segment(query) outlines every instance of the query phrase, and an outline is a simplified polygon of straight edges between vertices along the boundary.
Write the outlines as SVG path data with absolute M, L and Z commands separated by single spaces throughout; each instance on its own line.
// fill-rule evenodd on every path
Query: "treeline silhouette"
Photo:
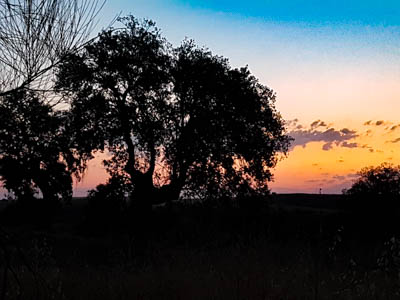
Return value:
M 400 185 L 400 167 L 387 164 L 363 169 L 351 188 L 338 195 L 270 195 L 267 184 L 272 178 L 271 171 L 282 154 L 287 154 L 291 138 L 286 134 L 284 121 L 276 109 L 274 92 L 259 82 L 247 68 L 233 69 L 226 58 L 216 55 L 187 39 L 175 48 L 163 37 L 154 22 L 129 16 L 117 19 L 118 25 L 105 29 L 93 39 L 87 39 L 101 3 L 94 1 L 33 0 L 19 1 L 0 0 L 0 180 L 13 202 L 0 212 L 0 238 L 0 299 L 333 299 L 392 299 L 399 295 L 400 247 L 398 220 Z M 106 151 L 109 158 L 103 162 L 109 174 L 109 181 L 96 187 L 83 199 L 72 199 L 73 180 L 84 176 L 88 163 L 98 151 Z
M 132 16 L 117 18 L 121 26 L 104 30 L 97 37 L 78 49 L 69 49 L 54 67 L 55 77 L 52 89 L 58 105 L 47 100 L 48 93 L 38 92 L 28 86 L 22 86 L 1 96 L 0 109 L 2 120 L 0 131 L 1 138 L 0 173 L 5 188 L 19 200 L 28 201 L 40 192 L 43 199 L 58 202 L 72 200 L 72 176 L 80 179 L 95 151 L 107 151 L 111 157 L 104 164 L 110 176 L 108 182 L 90 193 L 91 203 L 108 202 L 109 207 L 121 207 L 121 201 L 127 198 L 129 206 L 141 211 L 149 210 L 152 204 L 167 202 L 184 197 L 204 200 L 260 196 L 269 194 L 267 183 L 272 177 L 270 169 L 276 165 L 278 153 L 287 153 L 290 139 L 285 132 L 284 122 L 274 106 L 275 93 L 259 82 L 246 67 L 238 69 L 230 67 L 228 60 L 196 45 L 192 40 L 186 40 L 177 48 L 172 47 L 151 20 L 141 21 Z
M 73 178 L 80 180 L 86 171 L 88 162 L 99 151 L 106 151 L 110 157 L 103 162 L 109 174 L 109 180 L 88 193 L 89 219 L 104 220 L 106 215 L 118 219 L 121 213 L 136 214 L 136 218 L 144 218 L 154 204 L 167 203 L 180 199 L 190 199 L 220 205 L 257 206 L 259 201 L 269 194 L 268 183 L 272 178 L 271 170 L 276 164 L 280 155 L 287 154 L 291 139 L 285 131 L 284 121 L 275 107 L 275 94 L 253 76 L 247 67 L 237 69 L 230 66 L 228 59 L 217 55 L 187 39 L 177 47 L 170 45 L 152 20 L 139 20 L 132 16 L 117 18 L 118 26 L 106 28 L 94 38 L 88 39 L 94 20 L 102 4 L 96 1 L 71 4 L 67 1 L 29 0 L 25 5 L 3 0 L 1 28 L 4 36 L 0 43 L 1 50 L 0 115 L 0 178 L 3 186 L 18 203 L 13 209 L 25 211 L 23 218 L 27 219 L 35 207 L 40 220 L 51 219 L 51 213 L 72 200 Z M 359 179 L 344 194 L 353 212 L 397 213 L 399 167 L 385 164 L 378 167 L 361 170 Z M 16 36 L 20 37 L 13 42 L 9 42 Z M 71 20 L 72 15 L 80 17 Z
M 184 40 L 180 46 L 172 47 L 151 20 L 139 20 L 132 16 L 117 18 L 118 27 L 109 27 L 87 42 L 88 31 L 98 11 L 98 3 L 83 6 L 80 13 L 88 16 L 86 24 L 74 24 L 65 19 L 68 14 L 79 14 L 75 7 L 56 2 L 69 11 L 59 16 L 46 2 L 37 0 L 30 5 L 49 27 L 56 25 L 46 15 L 64 19 L 53 35 L 44 36 L 41 44 L 30 43 L 30 48 L 21 41 L 32 39 L 28 32 L 20 32 L 21 44 L 1 44 L 2 49 L 21 57 L 7 62 L 2 73 L 3 77 L 18 76 L 13 83 L 4 79 L 0 87 L 0 176 L 3 186 L 18 203 L 17 207 L 26 207 L 26 215 L 36 207 L 41 220 L 62 204 L 71 202 L 73 179 L 81 180 L 87 167 L 87 162 L 99 151 L 107 151 L 110 158 L 103 162 L 109 174 L 109 180 L 89 193 L 90 218 L 102 220 L 125 211 L 137 211 L 137 218 L 144 217 L 154 204 L 165 203 L 180 199 L 194 199 L 216 205 L 238 203 L 252 205 L 269 194 L 267 182 L 272 179 L 271 169 L 277 164 L 279 154 L 287 154 L 291 138 L 286 133 L 283 119 L 275 108 L 275 93 L 259 82 L 246 67 L 238 69 L 232 68 L 226 58 L 212 54 L 208 49 L 199 47 L 191 40 Z M 344 193 L 354 211 L 397 211 L 399 168 L 387 164 L 379 167 L 362 170 L 358 181 Z M 4 19 L 13 21 L 14 25 L 1 24 L 10 36 L 14 36 L 16 24 L 36 31 L 36 35 L 41 35 L 34 19 L 25 21 L 23 7 L 4 5 Z M 31 68 L 22 65 L 18 74 L 14 72 L 21 60 L 30 61 Z M 59 51 L 52 49 L 35 55 L 35 48 L 56 47 Z M 80 26 L 83 31 L 79 34 L 67 30 Z M 69 32 L 69 44 L 62 38 Z

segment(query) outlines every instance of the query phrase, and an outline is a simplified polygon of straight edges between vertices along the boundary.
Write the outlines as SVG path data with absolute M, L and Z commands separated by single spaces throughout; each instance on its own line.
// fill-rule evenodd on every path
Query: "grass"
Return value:
M 14 233 L 39 280 L 35 278 L 14 252 L 12 263 L 20 284 L 10 274 L 6 299 L 396 299 L 399 295 L 400 243 L 396 238 L 398 229 L 389 221 L 376 227 L 367 219 L 362 219 L 346 214 L 324 214 L 320 212 L 290 209 L 268 210 L 213 209 L 198 207 L 169 212 L 161 210 L 153 213 L 141 228 L 114 227 L 96 234 L 83 230 L 81 219 L 59 216 L 54 227 L 39 230 L 29 225 L 7 227 L 8 232 Z M 68 215 L 80 216 L 80 212 L 75 213 L 69 209 Z M 8 249 L 15 249 L 14 244 L 9 244 Z

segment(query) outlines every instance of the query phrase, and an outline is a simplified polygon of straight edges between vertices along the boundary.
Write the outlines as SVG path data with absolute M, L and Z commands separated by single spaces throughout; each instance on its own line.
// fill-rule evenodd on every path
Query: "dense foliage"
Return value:
M 102 32 L 97 40 L 89 45 L 80 53 L 71 55 L 59 68 L 57 86 L 70 100 L 71 110 L 81 146 L 88 150 L 108 150 L 113 156 L 105 164 L 112 176 L 127 176 L 132 186 L 132 197 L 137 200 L 150 199 L 170 200 L 178 198 L 184 192 L 201 197 L 228 195 L 232 197 L 253 193 L 268 193 L 267 183 L 272 177 L 270 170 L 277 163 L 277 153 L 287 151 L 290 138 L 285 135 L 283 120 L 274 107 L 275 96 L 272 90 L 260 84 L 247 68 L 234 69 L 229 66 L 228 60 L 196 46 L 192 41 L 184 41 L 180 47 L 173 50 L 151 21 L 139 21 L 133 17 L 121 18 L 122 28 L 112 28 Z
M 66 55 L 79 49 L 88 41 L 97 15 L 104 3 L 96 0 L 91 1 L 69 0 L 0 0 L 0 184 L 19 199 L 31 199 L 39 190 L 48 201 L 62 198 L 66 200 L 72 197 L 72 174 L 79 175 L 85 166 L 85 161 L 90 155 L 74 143 L 74 132 L 69 126 L 69 113 L 55 108 L 61 102 L 61 98 L 54 94 L 54 67 L 63 61 Z
M 344 193 L 352 199 L 360 210 L 366 209 L 375 212 L 383 211 L 395 213 L 399 207 L 400 201 L 400 167 L 385 163 L 375 167 L 369 167 L 362 169 L 359 173 L 359 177 L 353 184 L 350 189 L 344 191 Z
M 78 174 L 84 167 L 85 160 L 75 149 L 73 142 L 73 136 L 68 125 L 68 114 L 64 112 L 56 112 L 48 105 L 43 103 L 39 96 L 23 90 L 1 97 L 0 106 L 0 118 L 4 121 L 0 122 L 0 178 L 4 183 L 5 188 L 12 193 L 19 199 L 30 199 L 39 189 L 45 199 L 69 200 L 72 196 L 72 173 Z

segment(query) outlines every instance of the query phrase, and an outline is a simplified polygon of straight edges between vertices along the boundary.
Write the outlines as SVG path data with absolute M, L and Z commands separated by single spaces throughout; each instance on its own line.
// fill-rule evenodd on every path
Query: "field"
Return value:
M 64 207 L 55 217 L 51 225 L 7 223 L 3 225 L 5 231 L 2 235 L 2 263 L 0 299 L 395 299 L 399 295 L 400 248 L 399 229 L 395 219 L 356 215 L 346 211 L 343 197 L 336 195 L 275 195 L 268 201 L 254 206 L 213 208 L 198 205 L 192 206 L 176 205 L 170 208 L 159 207 L 139 222 L 125 221 L 110 223 L 105 228 L 89 224 L 85 216 L 86 199 L 75 199 L 71 206 Z M 7 262 L 9 267 L 8 272 L 4 272 Z

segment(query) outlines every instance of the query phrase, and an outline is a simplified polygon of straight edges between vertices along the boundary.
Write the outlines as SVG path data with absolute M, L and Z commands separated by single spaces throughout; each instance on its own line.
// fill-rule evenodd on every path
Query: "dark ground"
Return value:
M 268 202 L 238 207 L 211 208 L 203 205 L 189 206 L 174 204 L 171 208 L 161 207 L 155 208 L 151 214 L 137 222 L 122 217 L 93 224 L 86 217 L 86 199 L 76 199 L 57 213 L 51 224 L 15 224 L 2 215 L 6 233 L 1 234 L 2 251 L 1 258 L 0 287 L 5 293 L 0 293 L 0 299 L 79 299 L 398 299 L 400 290 L 400 232 L 397 218 L 355 214 L 348 211 L 341 195 L 317 195 L 293 194 L 288 195 L 274 195 Z M 3 272 L 9 261 L 9 272 Z

